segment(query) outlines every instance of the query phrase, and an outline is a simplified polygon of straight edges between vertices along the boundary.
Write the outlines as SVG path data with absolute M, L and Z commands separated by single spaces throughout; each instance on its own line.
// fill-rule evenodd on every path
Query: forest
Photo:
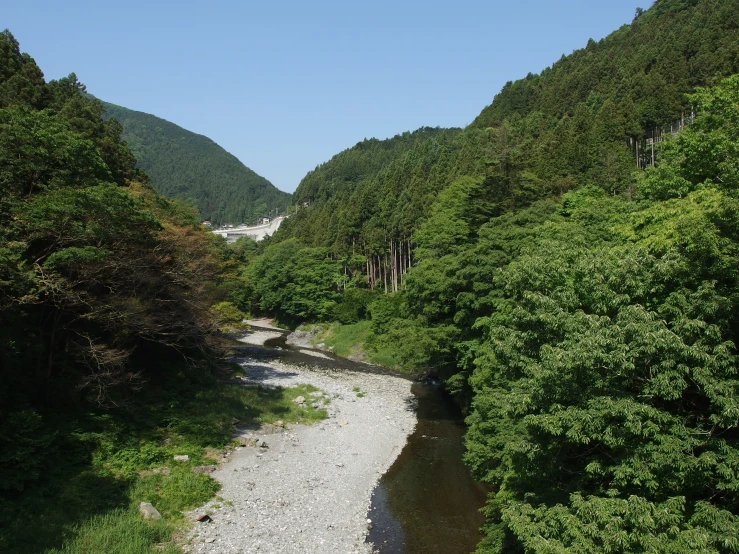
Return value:
M 255 224 L 259 218 L 285 212 L 292 196 L 277 189 L 270 182 L 247 167 L 234 156 L 208 138 L 186 130 L 170 122 L 149 114 L 132 110 L 103 101 L 103 119 L 114 117 L 122 126 L 122 137 L 137 160 L 137 167 L 146 173 L 154 190 L 165 197 L 185 201 L 196 209 L 201 220 L 208 220 L 216 227 L 228 223 L 236 225 L 243 223 Z
M 274 315 L 286 325 L 321 321 L 343 335 L 354 333 L 370 357 L 402 370 L 439 375 L 467 412 L 466 460 L 475 476 L 494 487 L 486 511 L 488 522 L 478 552 L 739 552 L 739 405 L 737 367 L 737 191 L 739 134 L 739 2 L 660 0 L 647 10 L 638 10 L 631 24 L 564 57 L 539 74 L 509 83 L 466 129 L 424 128 L 383 141 L 364 140 L 307 174 L 293 196 L 298 204 L 310 204 L 285 222 L 274 237 L 259 244 L 241 242 L 240 263 L 244 284 L 230 299 L 244 311 Z

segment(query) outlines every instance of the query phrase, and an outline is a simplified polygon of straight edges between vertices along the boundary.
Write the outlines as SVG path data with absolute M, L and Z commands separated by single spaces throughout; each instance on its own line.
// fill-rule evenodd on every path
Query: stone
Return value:
M 203 465 L 201 466 L 197 466 L 192 468 L 192 472 L 198 474 L 209 474 L 214 472 L 217 468 L 217 466 L 213 465 Z
M 340 420 L 339 423 L 341 425 L 348 425 L 349 422 L 346 420 Z
M 299 404 L 303 404 L 305 403 L 305 399 L 303 396 L 299 396 L 292 400 L 296 403 Z
M 276 427 L 284 427 L 285 424 L 284 423 L 282 420 L 279 420 L 274 423 L 275 428 Z
M 174 455 L 173 460 L 179 462 L 184 462 L 189 461 L 189 456 L 187 455 Z
M 317 402 L 315 402 L 311 404 L 314 409 L 319 409 L 321 406 L 321 404 Z
M 321 350 L 325 349 L 325 343 L 320 343 L 316 345 L 316 348 L 321 349 Z
M 139 512 L 144 519 L 161 519 L 161 515 L 155 507 L 151 503 L 145 502 L 141 502 L 139 505 Z

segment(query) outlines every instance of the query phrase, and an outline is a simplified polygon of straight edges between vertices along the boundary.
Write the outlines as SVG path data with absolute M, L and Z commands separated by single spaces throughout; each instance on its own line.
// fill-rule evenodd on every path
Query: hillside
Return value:
M 739 0 L 659 0 L 630 24 L 558 61 L 551 69 L 508 84 L 466 130 L 421 130 L 384 141 L 366 141 L 341 153 L 306 176 L 294 194 L 303 207 L 245 268 L 244 308 L 273 315 L 286 322 L 314 321 L 329 329 L 320 339 L 337 352 L 362 352 L 393 367 L 437 375 L 467 409 L 466 461 L 477 478 L 492 485 L 484 537 L 476 554 L 523 553 L 693 552 L 723 554 L 736 552 L 739 533 L 739 353 L 739 223 Z M 679 133 L 670 132 L 674 120 L 680 120 Z
M 526 78 L 507 83 L 489 106 L 483 109 L 472 125 L 481 128 L 500 124 L 508 117 L 527 117 L 537 112 L 547 117 L 559 118 L 574 115 L 580 105 L 601 106 L 607 102 L 613 104 L 615 111 L 628 125 L 621 129 L 622 136 L 640 137 L 655 126 L 669 124 L 691 108 L 685 96 L 697 86 L 704 86 L 716 80 L 739 72 L 739 41 L 736 36 L 739 25 L 739 5 L 734 0 L 658 0 L 649 11 L 638 10 L 634 20 L 598 42 L 591 39 L 585 47 L 565 56 L 538 75 L 529 73 Z
M 292 196 L 277 189 L 266 179 L 258 175 L 221 147 L 207 137 L 193 133 L 172 123 L 152 115 L 104 102 L 105 118 L 113 116 L 123 125 L 123 136 L 138 161 L 138 167 L 148 174 L 155 189 L 167 197 L 189 201 L 197 208 L 201 219 L 211 220 L 214 224 L 251 222 L 275 209 L 284 212 Z

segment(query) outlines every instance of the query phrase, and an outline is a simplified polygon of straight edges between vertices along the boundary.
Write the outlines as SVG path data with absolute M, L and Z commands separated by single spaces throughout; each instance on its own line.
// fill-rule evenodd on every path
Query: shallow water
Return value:
M 481 537 L 478 530 L 485 520 L 478 511 L 485 503 L 487 491 L 485 486 L 474 481 L 462 461 L 464 425 L 459 408 L 439 386 L 423 383 L 414 383 L 412 387 L 418 424 L 398 458 L 382 478 L 374 492 L 368 517 L 373 521 L 367 540 L 382 554 L 468 554 L 473 551 Z M 346 369 L 399 375 L 393 371 L 336 357 L 318 358 L 304 354 L 286 345 L 284 335 L 266 342 L 266 347 L 240 346 L 253 357 L 271 359 L 278 358 L 288 363 L 304 364 L 321 367 L 329 371 Z
M 459 409 L 453 401 L 437 387 L 427 384 L 415 383 L 412 389 L 418 400 L 417 414 L 418 425 L 402 452 L 375 489 L 368 517 L 374 522 L 367 539 L 383 554 L 468 554 L 474 550 L 481 537 L 478 529 L 485 522 L 479 511 L 486 499 L 486 488 L 473 480 L 466 466 L 462 463 L 464 427 Z

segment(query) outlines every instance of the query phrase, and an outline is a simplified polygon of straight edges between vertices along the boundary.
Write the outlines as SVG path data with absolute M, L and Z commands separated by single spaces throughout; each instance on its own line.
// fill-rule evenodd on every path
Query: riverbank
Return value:
M 214 554 L 245 552 L 346 554 L 372 552 L 364 540 L 368 530 L 367 513 L 372 492 L 381 476 L 398 456 L 416 423 L 410 381 L 399 377 L 344 369 L 338 370 L 311 364 L 293 364 L 253 357 L 246 351 L 234 358 L 244 371 L 243 384 L 270 387 L 289 387 L 307 383 L 322 390 L 305 401 L 326 407 L 328 419 L 313 426 L 270 427 L 277 433 L 267 434 L 256 428 L 240 429 L 241 442 L 251 445 L 238 448 L 212 476 L 223 485 L 218 498 L 192 513 L 193 519 L 209 513 L 209 521 L 196 524 L 189 536 L 189 552 Z M 238 340 L 254 345 L 276 331 L 260 328 L 247 333 Z M 267 447 L 251 446 L 255 441 Z

